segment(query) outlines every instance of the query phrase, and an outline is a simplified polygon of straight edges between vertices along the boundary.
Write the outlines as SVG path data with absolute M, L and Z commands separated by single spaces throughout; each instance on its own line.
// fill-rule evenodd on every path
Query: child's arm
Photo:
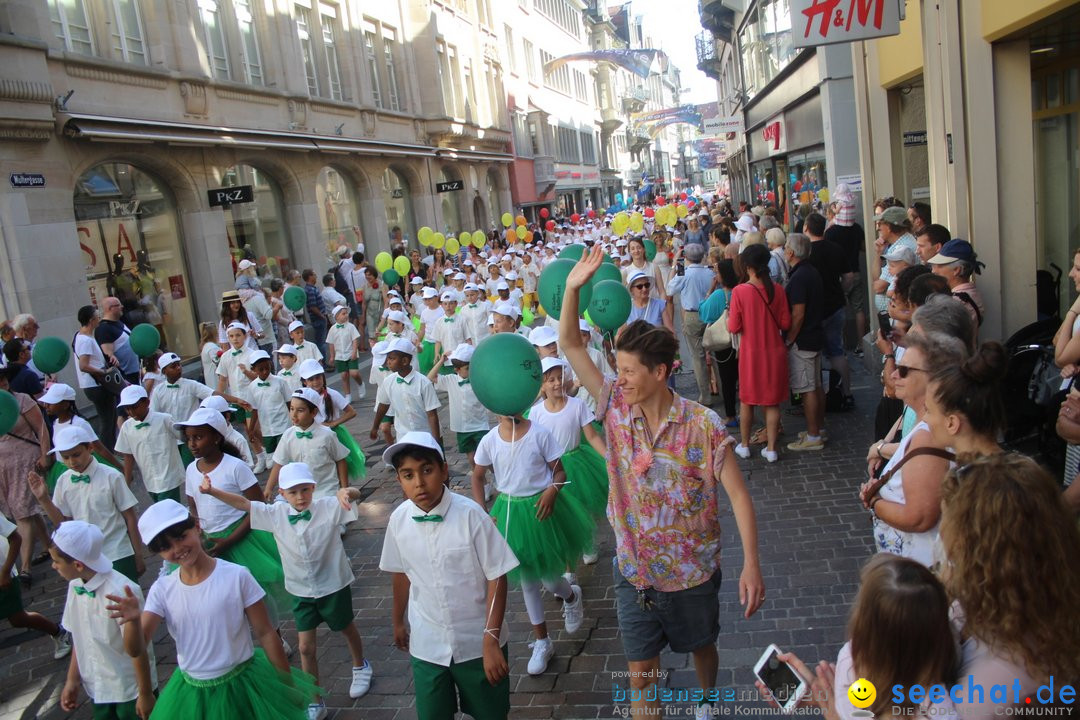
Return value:
M 8 538 L 8 552 L 0 569 L 0 590 L 6 590 L 10 585 L 12 581 L 12 570 L 22 544 L 21 536 L 16 529 L 12 531 Z
M 204 474 L 200 487 L 200 492 L 211 496 L 221 501 L 242 512 L 249 513 L 251 509 L 251 501 L 245 496 L 224 491 L 213 487 L 209 475 Z
M 348 487 L 348 467 L 347 460 L 343 458 L 343 459 L 336 461 L 336 470 L 338 478 L 339 487 L 343 489 Z
M 351 360 L 358 359 L 359 355 L 359 337 L 353 337 L 351 344 L 351 351 L 350 355 L 348 359 Z
M 560 460 L 555 460 L 548 463 L 553 472 L 552 484 L 545 489 L 536 504 L 537 509 L 536 514 L 537 519 L 541 521 L 545 520 L 552 512 L 558 494 L 566 481 L 565 471 L 562 468 Z
M 346 404 L 341 416 L 330 422 L 325 423 L 325 426 L 332 429 L 343 423 L 348 421 L 356 416 L 356 411 L 351 405 Z
M 389 404 L 385 403 L 380 403 L 377 407 L 370 434 L 370 439 L 373 440 L 377 439 L 378 435 L 378 428 L 389 409 Z
M 488 582 L 487 597 L 486 605 L 489 611 L 485 624 L 483 640 L 483 665 L 488 681 L 494 686 L 509 674 L 507 661 L 502 652 L 499 634 L 502 626 L 506 603 L 507 585 L 505 576 L 501 576 Z
M 399 650 L 408 651 L 409 647 L 409 629 L 405 623 L 405 619 L 408 602 L 409 591 L 411 586 L 408 576 L 404 573 L 392 573 L 392 621 L 394 636 L 394 644 Z
M 140 718 L 148 719 L 156 700 L 141 621 L 141 612 L 138 599 L 128 585 L 124 587 L 124 596 L 106 596 L 111 600 L 127 609 L 131 620 L 122 620 L 124 650 L 132 659 L 138 690 L 138 696 L 136 702 L 136 712 Z
M 250 415 L 245 422 L 245 430 L 246 430 L 249 442 L 254 443 L 258 442 L 256 433 L 255 432 L 259 426 L 258 421 L 258 409 L 252 408 Z
M 225 396 L 228 385 L 227 376 L 219 374 L 217 383 L 216 394 L 220 395 Z
M 135 507 L 120 511 L 124 520 L 129 538 L 134 551 L 134 557 L 137 575 L 142 575 L 145 571 L 145 559 L 144 561 L 145 549 L 138 528 Z
M 48 495 L 48 489 L 42 477 L 34 471 L 30 471 L 28 475 L 28 483 L 32 493 L 55 526 L 71 518 L 65 516 L 53 502 L 52 498 Z
M 471 487 L 473 499 L 483 508 L 487 509 L 485 498 L 484 484 L 486 472 L 491 468 L 489 466 L 474 464 L 472 472 Z
M 607 447 L 603 438 L 596 430 L 591 422 L 582 428 L 586 439 L 589 443 L 600 455 L 606 459 L 607 455 Z
M 66 712 L 73 712 L 78 706 L 79 691 L 82 685 L 76 653 L 76 648 L 72 645 L 70 660 L 66 677 L 65 683 L 62 690 L 60 701 L 61 708 Z
M 273 501 L 276 493 L 278 478 L 282 465 L 276 462 L 274 462 L 271 468 L 263 494 L 264 500 L 268 503 Z
M 433 436 L 439 443 L 441 446 L 442 442 L 439 419 L 437 410 L 428 410 L 427 415 L 430 429 Z
M 97 440 L 91 443 L 92 451 L 100 455 L 108 462 L 116 467 L 120 467 L 121 463 L 115 454 L 103 445 L 99 440 Z
M 289 674 L 290 670 L 281 641 L 274 626 L 270 621 L 264 601 L 260 600 L 244 609 L 255 637 L 263 648 L 268 659 L 281 673 Z
M 327 347 L 328 351 L 327 358 L 327 363 L 331 365 L 335 362 L 335 355 L 336 355 L 334 343 L 332 341 L 327 343 Z
M 125 454 L 123 464 L 122 464 L 124 479 L 129 488 L 130 488 L 133 482 L 133 475 L 135 464 L 133 455 Z
M 438 384 L 439 370 L 443 365 L 448 354 L 444 355 L 439 352 L 439 348 L 437 347 L 434 357 L 435 359 L 432 367 L 427 374 L 427 378 L 434 384 Z
M 231 404 L 249 411 L 253 411 L 253 409 L 249 402 L 238 397 L 225 393 L 223 389 L 219 389 L 213 393 L 222 397 Z

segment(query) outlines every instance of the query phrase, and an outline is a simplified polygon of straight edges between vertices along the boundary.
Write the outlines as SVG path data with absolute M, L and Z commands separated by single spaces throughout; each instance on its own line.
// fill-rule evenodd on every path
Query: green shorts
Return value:
M 242 408 L 236 408 L 231 410 L 231 422 L 238 423 L 243 423 L 253 415 L 248 411 Z
M 181 486 L 176 486 L 178 487 L 159 493 L 157 493 L 148 491 L 148 493 L 154 503 L 156 503 L 166 499 L 170 499 L 182 504 L 181 495 Z
M 380 425 L 385 424 L 394 425 L 394 416 L 388 413 L 383 416 L 383 418 L 380 423 Z
M 20 582 L 13 576 L 7 588 L 0 591 L 0 619 L 6 619 L 24 610 L 21 594 Z
M 486 678 L 482 657 L 459 663 L 453 662 L 447 667 L 410 657 L 414 679 L 416 710 L 418 718 L 451 719 L 457 711 L 460 697 L 460 709 L 476 720 L 506 720 L 510 709 L 509 686 L 509 675 L 496 685 L 492 686 Z M 507 645 L 502 645 L 503 657 L 508 657 Z
M 335 360 L 335 370 L 339 373 L 345 372 L 349 370 L 359 370 L 359 359 L 352 359 L 350 360 Z
M 350 583 L 335 593 L 319 598 L 307 598 L 293 597 L 293 606 L 292 610 L 296 626 L 298 632 L 314 630 L 324 621 L 331 631 L 339 632 L 354 621 L 354 615 Z
M 136 569 L 135 556 L 133 555 L 113 561 L 113 569 L 129 578 L 134 582 L 138 583 L 139 577 Z
M 102 703 L 104 704 L 93 703 L 93 720 L 138 720 L 138 716 L 136 712 L 136 700 L 120 703 Z
M 276 436 L 262 436 L 262 441 L 264 448 L 264 452 L 268 455 L 273 454 L 277 447 L 282 436 L 278 435 Z
M 457 450 L 461 453 L 470 453 L 475 451 L 482 438 L 486 435 L 488 431 L 475 431 L 471 432 L 460 432 L 456 433 Z
M 442 365 L 440 367 L 438 375 L 442 376 L 447 375 L 456 374 L 455 368 L 451 365 Z

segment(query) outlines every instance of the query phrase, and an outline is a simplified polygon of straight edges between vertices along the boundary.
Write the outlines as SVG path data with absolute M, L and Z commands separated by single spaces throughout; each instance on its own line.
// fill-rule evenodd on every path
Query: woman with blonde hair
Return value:
M 993 718 L 1003 705 L 1020 704 L 1053 676 L 1058 687 L 1080 680 L 1080 625 L 1075 616 L 1080 597 L 1080 532 L 1052 476 L 1032 459 L 1013 453 L 981 457 L 949 473 L 942 484 L 941 549 L 944 555 L 941 574 L 953 604 L 953 622 L 961 634 L 961 676 L 987 688 L 1003 683 L 1010 689 L 1008 701 L 995 703 L 988 690 L 983 704 L 964 713 L 964 717 Z M 1019 683 L 1018 703 L 1012 703 L 1014 683 Z

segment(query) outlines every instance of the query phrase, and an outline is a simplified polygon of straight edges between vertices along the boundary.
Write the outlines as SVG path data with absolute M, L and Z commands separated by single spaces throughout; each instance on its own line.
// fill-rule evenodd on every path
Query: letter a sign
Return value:
M 794 47 L 807 47 L 869 39 L 900 34 L 900 3 L 905 0 L 790 0 L 792 34 Z

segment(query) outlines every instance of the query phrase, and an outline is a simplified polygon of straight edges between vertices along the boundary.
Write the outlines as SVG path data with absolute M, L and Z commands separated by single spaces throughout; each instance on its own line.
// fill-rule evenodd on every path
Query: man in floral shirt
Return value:
M 721 500 L 725 495 L 732 509 L 743 546 L 743 567 L 738 582 L 740 602 L 749 618 L 764 601 L 764 587 L 758 560 L 757 531 L 753 504 L 735 460 L 724 426 L 714 411 L 671 392 L 666 385 L 678 344 L 672 331 L 638 321 L 623 328 L 616 340 L 618 380 L 606 380 L 589 358 L 577 327 L 579 292 L 601 265 L 603 253 L 597 247 L 585 255 L 568 277 L 561 315 L 559 343 L 580 382 L 597 400 L 596 415 L 604 424 L 608 449 L 607 465 L 610 482 L 608 514 L 617 542 L 614 575 L 619 627 L 628 662 L 634 697 L 648 698 L 648 689 L 657 679 L 660 652 L 669 645 L 674 652 L 693 654 L 696 672 L 706 699 L 715 683 L 719 660 L 717 650 L 721 547 Z M 642 699 L 632 705 L 636 714 L 658 708 L 658 702 Z M 702 699 L 695 717 L 707 717 L 710 703 Z

